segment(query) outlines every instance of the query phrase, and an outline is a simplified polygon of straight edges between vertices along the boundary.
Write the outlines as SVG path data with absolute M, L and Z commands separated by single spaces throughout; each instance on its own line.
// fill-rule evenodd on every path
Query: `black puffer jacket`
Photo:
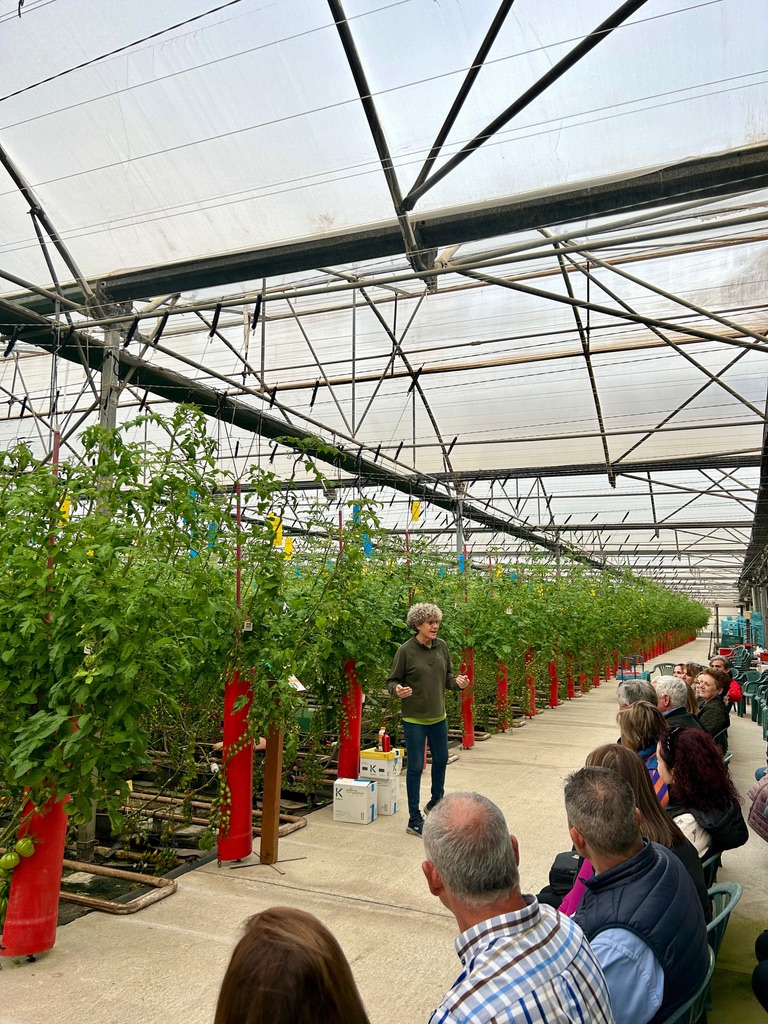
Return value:
M 711 845 L 707 852 L 707 857 L 714 853 L 743 846 L 748 840 L 749 832 L 740 805 L 733 800 L 726 809 L 718 809 L 703 811 L 697 808 L 678 804 L 670 801 L 665 810 L 673 819 L 682 814 L 691 814 L 699 825 L 710 835 Z

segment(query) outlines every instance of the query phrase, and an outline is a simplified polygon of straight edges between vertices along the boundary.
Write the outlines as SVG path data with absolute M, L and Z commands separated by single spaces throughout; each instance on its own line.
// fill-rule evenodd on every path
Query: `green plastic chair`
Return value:
M 746 682 L 742 683 L 742 699 L 739 703 L 738 716 L 744 717 L 746 710 L 746 705 L 747 699 L 750 703 L 750 711 L 755 701 L 759 682 Z
M 713 906 L 713 919 L 707 926 L 708 940 L 717 958 L 724 937 L 730 915 L 743 893 L 743 887 L 737 882 L 723 882 L 712 885 L 708 890 Z
M 713 918 L 707 926 L 708 940 L 711 949 L 717 959 L 731 913 L 741 897 L 743 890 L 739 883 L 731 882 L 714 884 L 707 889 L 712 902 Z M 705 1003 L 705 1010 L 711 1010 L 713 1006 L 711 994 L 708 990 Z
M 703 983 L 691 999 L 670 1016 L 664 1019 L 663 1024 L 697 1024 L 701 1021 L 706 1021 L 705 1006 L 709 985 L 715 966 L 715 953 L 710 946 L 709 953 L 709 966 Z
M 675 663 L 657 663 L 650 671 L 651 677 L 657 670 L 660 675 L 672 675 L 674 672 Z
M 717 873 L 721 865 L 721 853 L 717 852 L 706 858 L 702 863 L 702 867 L 706 886 L 709 889 L 715 885 Z

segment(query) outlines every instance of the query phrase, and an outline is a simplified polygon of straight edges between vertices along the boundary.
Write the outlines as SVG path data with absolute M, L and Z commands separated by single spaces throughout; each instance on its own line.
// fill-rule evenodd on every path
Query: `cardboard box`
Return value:
M 377 810 L 377 814 L 382 815 L 392 815 L 398 812 L 400 784 L 400 779 L 398 776 L 388 779 L 380 779 L 376 781 Z
M 334 782 L 333 821 L 343 821 L 352 823 L 367 824 L 375 820 L 376 816 L 376 782 L 365 779 L 351 779 L 339 778 Z
M 403 748 L 393 748 L 387 752 L 379 751 L 374 748 L 361 750 L 360 756 L 360 765 L 359 776 L 362 778 L 387 779 L 399 776 L 401 772 L 404 753 Z

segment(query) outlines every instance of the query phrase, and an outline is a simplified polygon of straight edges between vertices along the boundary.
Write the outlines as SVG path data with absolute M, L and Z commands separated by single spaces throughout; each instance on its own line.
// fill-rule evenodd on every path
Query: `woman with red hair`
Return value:
M 736 848 L 747 842 L 748 832 L 740 807 L 740 799 L 731 779 L 721 751 L 711 736 L 702 730 L 675 726 L 662 733 L 657 746 L 658 770 L 668 788 L 670 800 L 666 810 L 697 850 L 700 857 L 727 849 Z

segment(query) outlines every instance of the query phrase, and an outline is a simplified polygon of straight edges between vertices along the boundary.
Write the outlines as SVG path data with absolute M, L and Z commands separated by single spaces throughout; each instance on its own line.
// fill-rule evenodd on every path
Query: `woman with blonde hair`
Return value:
M 246 929 L 232 956 L 223 981 L 213 1024 L 365 1024 L 370 1024 L 349 965 L 337 941 L 328 929 L 314 916 L 301 910 L 285 907 L 274 907 L 255 915 L 246 922 Z
M 645 764 L 658 800 L 662 807 L 666 805 L 669 799 L 666 785 L 659 775 L 656 751 L 658 740 L 667 727 L 667 723 L 658 707 L 646 701 L 640 701 L 618 712 L 617 719 L 620 730 L 620 743 L 640 756 Z

